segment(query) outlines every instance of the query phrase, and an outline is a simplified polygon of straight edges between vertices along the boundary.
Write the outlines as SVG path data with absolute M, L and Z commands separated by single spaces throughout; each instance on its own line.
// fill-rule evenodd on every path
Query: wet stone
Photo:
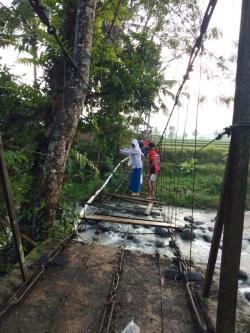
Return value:
M 214 227 L 208 227 L 208 230 L 212 232 L 213 230 L 214 232 Z
M 187 222 L 194 223 L 195 222 L 192 216 L 185 216 L 184 219 L 184 221 L 189 221 Z
M 170 237 L 170 234 L 168 230 L 164 228 L 160 227 L 155 227 L 155 233 L 161 236 L 162 237 Z
M 193 232 L 191 228 L 185 228 L 182 230 L 181 237 L 182 239 L 187 240 L 192 240 L 196 238 L 196 235 L 194 231 Z
M 248 301 L 250 302 L 250 292 L 245 292 L 245 296 Z
M 157 248 L 163 248 L 165 246 L 164 241 L 158 240 L 156 240 L 155 244 Z
M 110 231 L 110 228 L 102 224 L 99 224 L 98 226 L 98 230 L 103 232 L 107 232 Z
M 195 221 L 196 226 L 197 225 L 202 225 L 206 223 L 202 221 L 201 221 Z
M 238 279 L 243 281 L 247 281 L 248 279 L 248 274 L 244 271 L 240 269 L 239 272 Z
M 135 235 L 129 234 L 127 236 L 127 240 L 134 240 L 135 237 L 133 236 Z
M 202 237 L 206 242 L 211 243 L 212 239 L 213 238 L 209 235 L 207 234 L 203 234 L 205 235 L 202 235 Z

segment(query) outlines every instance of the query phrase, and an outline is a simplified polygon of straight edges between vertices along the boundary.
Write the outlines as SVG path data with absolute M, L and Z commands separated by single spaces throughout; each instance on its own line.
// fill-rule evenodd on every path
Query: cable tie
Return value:
M 47 31 L 50 35 L 56 35 L 56 28 L 53 26 L 48 26 Z

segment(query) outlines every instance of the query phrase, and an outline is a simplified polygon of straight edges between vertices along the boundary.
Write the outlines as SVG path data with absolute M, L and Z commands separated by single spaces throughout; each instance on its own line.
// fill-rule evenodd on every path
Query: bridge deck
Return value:
M 73 242 L 59 255 L 64 262 L 63 266 L 50 266 L 40 280 L 21 303 L 12 308 L 2 319 L 0 323 L 0 332 L 9 333 L 24 333 L 67 332 L 74 333 L 87 332 L 92 333 L 98 331 L 111 282 L 111 276 L 117 261 L 118 250 L 110 247 L 95 245 L 90 254 L 87 267 L 83 265 L 82 258 L 89 254 L 89 247 L 79 243 Z M 119 286 L 116 297 L 116 304 L 110 332 L 121 332 L 132 319 L 139 325 L 142 333 L 161 333 L 161 290 L 157 262 L 154 256 L 135 252 L 125 251 L 124 264 Z M 164 332 L 194 333 L 195 329 L 187 303 L 183 286 L 167 280 L 162 286 L 162 304 Z M 161 265 L 165 268 L 170 262 L 165 258 L 161 258 Z

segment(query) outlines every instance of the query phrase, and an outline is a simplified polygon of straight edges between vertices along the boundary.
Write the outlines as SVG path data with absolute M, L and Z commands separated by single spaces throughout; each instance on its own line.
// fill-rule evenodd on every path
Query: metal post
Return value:
M 16 221 L 16 217 L 11 189 L 8 173 L 4 156 L 3 146 L 2 144 L 1 133 L 0 135 L 0 171 L 1 181 L 7 209 L 9 217 L 10 225 L 12 232 L 15 245 L 19 263 L 23 280 L 25 281 L 26 279 L 26 270 L 24 262 L 24 256 L 21 239 L 20 233 L 19 226 Z
M 240 263 L 241 250 L 244 221 L 245 202 L 246 198 L 247 181 L 249 161 L 250 137 L 250 96 L 249 92 L 250 80 L 250 2 L 247 0 L 243 0 L 242 3 L 241 25 L 239 43 L 236 82 L 233 127 L 230 149 L 229 162 L 229 174 L 227 208 L 225 215 L 224 235 L 223 242 L 222 256 L 218 302 L 216 330 L 217 333 L 235 333 L 235 325 L 237 301 L 238 283 L 238 275 Z
M 210 290 L 213 278 L 218 252 L 224 224 L 225 224 L 225 212 L 227 208 L 227 203 L 228 183 L 229 180 L 228 175 L 228 161 L 227 161 L 222 189 L 221 193 L 219 206 L 216 219 L 213 235 L 209 256 L 206 272 L 204 284 L 203 289 L 203 297 L 208 298 L 210 294 Z

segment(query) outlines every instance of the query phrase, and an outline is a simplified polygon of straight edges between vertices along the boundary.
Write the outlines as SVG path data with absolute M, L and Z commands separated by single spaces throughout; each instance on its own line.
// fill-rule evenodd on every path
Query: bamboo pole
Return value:
M 11 187 L 7 168 L 4 155 L 3 147 L 2 143 L 1 134 L 0 135 L 0 171 L 1 181 L 3 189 L 3 193 L 5 198 L 6 205 L 9 217 L 10 225 L 16 249 L 16 251 L 20 268 L 22 277 L 25 282 L 26 279 L 26 270 L 21 238 L 19 227 L 16 220 L 16 216 L 14 206 L 14 202 L 11 190 Z

